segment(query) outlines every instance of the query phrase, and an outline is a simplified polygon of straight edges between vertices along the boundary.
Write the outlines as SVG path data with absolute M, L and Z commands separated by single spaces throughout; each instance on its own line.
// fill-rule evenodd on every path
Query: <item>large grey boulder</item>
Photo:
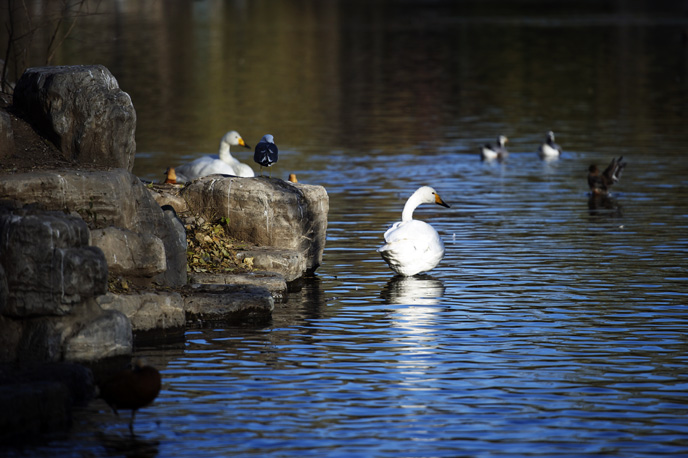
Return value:
M 28 213 L 20 211 L 0 213 L 0 250 L 7 289 L 7 298 L 1 312 L 4 316 L 25 317 L 45 315 L 64 315 L 72 313 L 72 308 L 79 305 L 85 300 L 105 293 L 107 289 L 107 265 L 102 251 L 89 245 L 89 230 L 82 219 L 55 212 Z
M 32 361 L 36 362 L 49 361 L 53 362 L 64 361 L 96 361 L 106 358 L 131 354 L 133 343 L 131 324 L 125 315 L 115 310 L 101 310 L 92 298 L 85 303 L 79 313 L 60 317 L 45 316 L 27 319 L 18 319 L 4 318 L 0 319 L 0 342 L 10 350 L 2 353 L 3 361 Z
M 120 275 L 126 275 L 131 274 L 136 276 L 151 277 L 166 270 L 165 248 L 161 239 L 153 235 L 145 233 L 139 233 L 111 226 L 103 229 L 95 229 L 91 231 L 92 243 L 103 251 L 111 274 Z
M 120 89 L 117 81 L 106 67 L 99 65 L 84 66 L 57 66 L 28 68 L 15 85 L 13 107 L 61 150 L 64 157 L 89 166 L 118 167 L 132 171 L 136 147 L 135 140 L 136 113 L 129 95 Z
M 4 175 L 0 177 L 0 199 L 10 199 L 26 204 L 37 204 L 46 209 L 78 213 L 92 228 L 103 229 L 114 226 L 120 229 L 156 237 L 163 242 L 166 267 L 164 271 L 154 276 L 152 280 L 167 286 L 181 286 L 186 284 L 186 238 L 184 228 L 172 212 L 163 211 L 137 177 L 122 169 L 116 169 L 109 171 L 79 171 L 75 170 L 53 171 L 41 171 Z
M 188 204 L 191 212 L 197 212 L 210 221 L 219 218 L 226 218 L 228 229 L 233 237 L 263 247 L 272 247 L 295 252 L 294 260 L 299 263 L 299 257 L 303 257 L 302 273 L 313 272 L 321 263 L 326 239 L 327 219 L 329 208 L 329 200 L 326 190 L 320 186 L 286 182 L 282 180 L 263 177 L 249 178 L 225 177 L 215 175 L 201 178 L 192 182 L 182 190 L 182 195 Z M 288 272 L 281 272 L 286 276 L 290 276 Z
M 132 347 L 132 331 L 128 319 L 120 312 L 100 309 L 95 298 L 107 292 L 107 264 L 102 251 L 89 245 L 89 229 L 81 218 L 58 212 L 1 209 L 0 215 L 0 361 L 91 361 L 113 356 L 130 354 Z
M 259 271 L 265 271 L 278 273 L 284 277 L 287 282 L 291 282 L 303 276 L 303 274 L 313 270 L 308 268 L 307 264 L 306 253 L 301 251 L 275 248 L 269 247 L 248 247 L 238 251 L 236 257 L 240 260 L 244 262 L 249 260 L 253 268 Z
M 133 346 L 133 335 L 129 319 L 123 313 L 113 310 L 102 310 L 98 307 L 96 313 L 76 327 L 71 326 L 63 321 L 58 329 L 70 330 L 64 341 L 62 359 L 68 361 L 93 361 L 118 356 L 130 354 Z
M 163 207 L 163 220 L 157 222 L 158 226 L 156 233 L 161 239 L 165 247 L 166 263 L 166 269 L 160 276 L 164 285 L 177 286 L 186 284 L 187 278 L 187 247 L 186 230 L 173 208 Z

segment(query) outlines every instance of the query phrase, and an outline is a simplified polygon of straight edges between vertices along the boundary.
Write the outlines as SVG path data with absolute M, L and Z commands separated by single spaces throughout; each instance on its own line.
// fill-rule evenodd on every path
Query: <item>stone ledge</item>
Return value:
M 184 308 L 188 324 L 201 324 L 206 321 L 219 322 L 232 325 L 253 324 L 262 324 L 270 322 L 274 305 L 274 300 L 269 290 L 262 287 L 243 285 L 210 285 L 194 284 L 186 287 L 181 291 L 184 298 Z
M 76 212 L 93 229 L 104 229 L 114 226 L 121 229 L 157 237 L 162 241 L 167 270 L 152 279 L 157 283 L 172 287 L 182 286 L 187 283 L 186 266 L 186 235 L 183 227 L 173 213 L 163 211 L 154 200 L 147 189 L 136 176 L 122 169 L 113 169 L 109 171 L 64 170 L 57 171 L 37 170 L 29 173 L 7 174 L 0 173 L 0 197 L 26 205 L 37 205 L 45 209 L 69 213 Z
M 154 342 L 170 342 L 183 340 L 186 318 L 184 310 L 184 300 L 179 293 L 171 292 L 146 291 L 137 293 L 123 294 L 106 293 L 106 295 L 98 297 L 97 301 L 101 308 L 116 310 L 127 316 L 131 323 L 135 343 L 139 345 Z
M 275 302 L 286 302 L 288 295 L 287 283 L 283 275 L 273 272 L 264 272 L 256 272 L 236 274 L 222 273 L 195 273 L 189 274 L 190 283 L 195 284 L 245 285 L 249 285 L 262 287 L 267 289 L 271 294 Z
M 291 282 L 301 277 L 307 270 L 306 266 L 307 262 L 302 252 L 286 249 L 282 249 L 270 247 L 251 247 L 237 252 L 237 258 L 242 261 L 248 258 L 253 258 L 252 262 L 253 268 L 258 270 L 277 273 L 283 276 L 286 282 Z

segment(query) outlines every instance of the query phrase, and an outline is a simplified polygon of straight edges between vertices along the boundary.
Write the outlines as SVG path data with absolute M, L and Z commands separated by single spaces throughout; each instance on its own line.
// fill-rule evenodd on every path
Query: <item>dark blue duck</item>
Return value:
M 269 167 L 278 161 L 278 148 L 274 142 L 274 137 L 270 134 L 265 134 L 256 146 L 253 160 L 261 166 L 261 176 L 262 174 L 262 167 Z

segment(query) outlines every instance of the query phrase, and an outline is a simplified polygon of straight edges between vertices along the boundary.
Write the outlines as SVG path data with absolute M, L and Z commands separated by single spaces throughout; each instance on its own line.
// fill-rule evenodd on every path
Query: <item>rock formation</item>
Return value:
M 85 166 L 96 166 L 118 167 L 132 171 L 136 147 L 135 142 L 136 113 L 129 95 L 121 90 L 116 80 L 107 68 L 99 65 L 87 66 L 39 67 L 27 69 L 17 83 L 14 92 L 14 109 L 19 112 L 60 149 L 65 158 L 72 159 Z
M 40 424 L 37 433 L 50 423 L 68 424 L 70 403 L 75 403 L 74 385 L 54 380 L 58 369 L 45 368 L 40 379 L 13 373 L 9 363 L 73 361 L 92 362 L 111 357 L 131 354 L 135 337 L 151 344 L 161 339 L 182 339 L 186 324 L 207 322 L 262 325 L 269 322 L 275 301 L 286 299 L 287 283 L 315 270 L 322 261 L 329 201 L 324 188 L 263 178 L 247 179 L 210 177 L 198 180 L 175 196 L 154 195 L 131 171 L 134 162 L 136 114 L 130 99 L 107 69 L 101 66 L 28 68 L 16 85 L 11 111 L 0 108 L 0 408 L 1 439 L 30 431 L 24 423 Z M 246 273 L 236 277 L 224 272 L 194 276 L 194 284 L 187 285 L 186 230 L 176 214 L 183 211 L 211 220 L 223 217 L 233 237 L 252 243 L 238 255 L 248 265 L 277 273 Z M 64 365 L 58 370 L 85 379 L 89 373 Z M 114 279 L 124 291 L 107 292 Z M 31 410 L 28 416 L 16 417 L 15 409 Z M 92 396 L 92 380 L 87 381 L 85 398 Z M 32 384 L 17 389 L 25 379 Z M 135 286 L 133 295 L 124 284 Z M 10 394 L 21 391 L 19 398 Z
M 59 171 L 39 171 L 6 175 L 0 181 L 0 197 L 27 204 L 37 204 L 46 209 L 78 214 L 97 232 L 94 238 L 112 259 L 117 238 L 126 248 L 117 253 L 119 259 L 115 269 L 122 271 L 124 265 L 132 268 L 126 273 L 134 277 L 149 276 L 152 281 L 171 286 L 180 286 L 186 283 L 186 241 L 183 228 L 178 221 L 163 212 L 137 177 L 122 169 L 108 171 L 67 170 Z M 165 249 L 148 263 L 157 264 L 141 266 L 142 259 L 135 249 L 144 241 L 151 242 L 153 236 L 156 241 L 152 244 Z M 158 256 L 164 257 L 165 267 L 161 269 L 162 260 Z
M 124 315 L 118 312 L 104 311 L 95 302 L 96 297 L 107 291 L 107 263 L 101 250 L 89 245 L 89 231 L 83 220 L 57 212 L 25 211 L 4 211 L 0 214 L 0 245 L 1 261 L 0 284 L 6 285 L 0 298 L 0 311 L 4 333 L 0 333 L 0 345 L 3 349 L 2 359 L 6 361 L 88 361 L 130 353 L 132 348 L 131 325 Z
M 102 66 L 28 68 L 17 84 L 11 112 L 0 110 L 0 154 L 11 161 L 28 151 L 21 135 L 36 133 L 22 124 L 24 120 L 56 146 L 52 147 L 41 139 L 32 141 L 31 148 L 43 150 L 31 167 L 16 167 L 0 172 L 0 198 L 11 211 L 5 223 L 17 237 L 15 218 L 22 215 L 24 225 L 37 220 L 23 245 L 6 245 L 2 254 L 13 265 L 0 264 L 0 322 L 3 345 L 0 360 L 12 361 L 19 358 L 83 360 L 130 350 L 132 337 L 159 335 L 180 339 L 187 319 L 263 323 L 270 318 L 275 300 L 285 300 L 288 282 L 314 271 L 321 264 L 327 223 L 328 199 L 325 188 L 264 178 L 205 177 L 194 182 L 175 196 L 155 194 L 131 173 L 135 149 L 134 136 L 136 115 L 128 95 L 120 90 L 115 78 Z M 195 275 L 193 284 L 187 287 L 186 232 L 176 212 L 186 212 L 210 221 L 222 217 L 233 237 L 249 243 L 236 257 L 258 270 L 276 272 L 263 275 Z M 108 277 L 136 287 L 106 294 Z M 17 252 L 32 259 L 32 267 L 15 270 Z M 49 213 L 22 214 L 26 205 L 45 210 Z M 22 287 L 18 278 L 32 279 Z M 88 346 L 95 348 L 89 357 Z M 93 342 L 103 340 L 100 347 Z
M 315 270 L 321 263 L 326 239 L 327 219 L 329 200 L 327 193 L 323 187 L 260 177 L 248 178 L 209 176 L 194 181 L 182 190 L 182 195 L 191 211 L 197 211 L 207 219 L 224 218 L 232 235 L 237 238 L 261 247 L 270 247 L 274 250 L 258 249 L 245 256 L 254 256 L 254 266 L 260 269 L 280 272 L 290 281 Z

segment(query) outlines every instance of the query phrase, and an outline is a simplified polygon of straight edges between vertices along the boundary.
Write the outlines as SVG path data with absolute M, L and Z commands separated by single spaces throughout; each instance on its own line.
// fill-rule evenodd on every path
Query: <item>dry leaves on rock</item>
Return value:
M 245 244 L 232 239 L 226 231 L 226 226 L 220 221 L 214 223 L 204 222 L 200 224 L 192 223 L 186 225 L 188 247 L 187 252 L 187 263 L 189 272 L 246 272 L 252 270 L 252 265 L 237 259 L 236 253 L 238 249 L 244 248 Z

